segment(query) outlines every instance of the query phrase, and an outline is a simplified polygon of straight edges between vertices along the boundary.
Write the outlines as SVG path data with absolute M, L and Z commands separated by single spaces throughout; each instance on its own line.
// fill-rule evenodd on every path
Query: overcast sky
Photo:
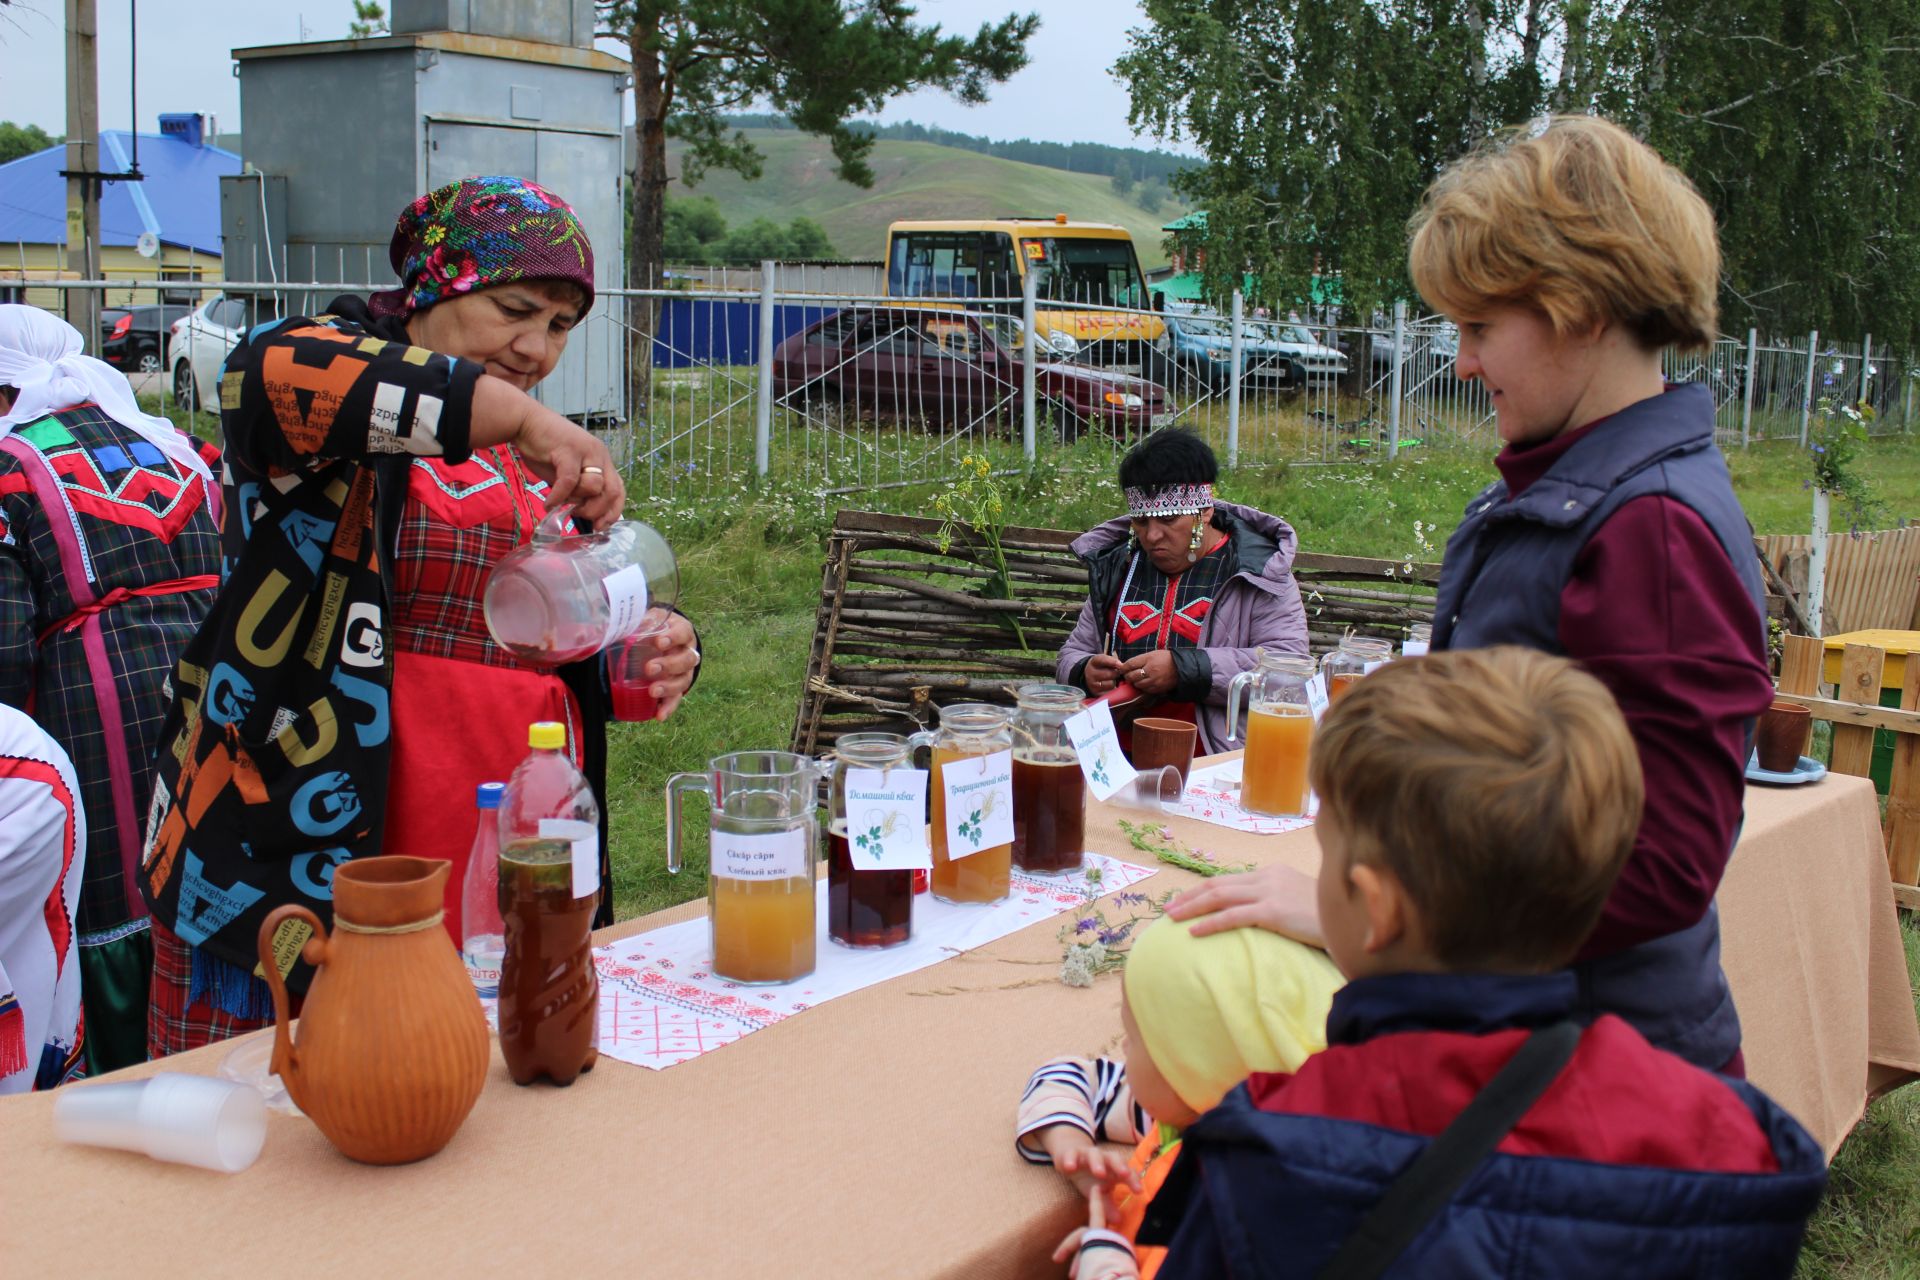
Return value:
M 990 102 L 970 109 L 935 91 L 898 99 L 881 118 L 890 121 L 912 120 L 987 137 L 1099 142 L 1122 146 L 1155 146 L 1155 139 L 1133 137 L 1126 123 L 1129 95 L 1107 70 L 1126 47 L 1126 29 L 1143 21 L 1135 0 L 1025 0 L 1020 9 L 1040 12 L 1043 23 L 1030 45 L 1030 66 L 994 91 Z M 138 100 L 142 132 L 156 132 L 160 112 L 208 112 L 218 116 L 222 130 L 244 130 L 229 52 L 234 47 L 344 38 L 353 13 L 349 0 L 149 0 L 139 7 Z M 65 132 L 63 0 L 15 0 L 0 9 L 0 119 L 34 124 L 54 134 Z M 126 129 L 130 120 L 128 0 L 99 0 L 98 69 L 102 128 Z M 921 19 L 963 34 L 1017 9 L 1009 0 L 920 0 Z

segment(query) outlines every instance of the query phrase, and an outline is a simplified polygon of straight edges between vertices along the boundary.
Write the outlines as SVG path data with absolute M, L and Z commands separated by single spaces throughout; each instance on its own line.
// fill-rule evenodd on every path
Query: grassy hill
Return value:
M 792 131 L 746 130 L 747 135 L 765 156 L 765 173 L 758 181 L 748 182 L 731 173 L 711 171 L 696 188 L 678 183 L 678 143 L 670 144 L 669 169 L 676 177 L 669 196 L 711 195 L 733 226 L 762 216 L 781 223 L 800 215 L 819 221 L 840 253 L 853 258 L 881 258 L 888 224 L 899 219 L 987 217 L 1011 214 L 1051 215 L 1063 212 L 1076 219 L 1124 225 L 1132 234 L 1144 269 L 1166 264 L 1160 227 L 1186 211 L 1170 201 L 1157 215 L 1116 194 L 1108 178 L 1031 165 L 931 143 L 881 140 L 870 157 L 877 180 L 871 188 L 858 188 L 835 178 L 832 153 L 826 141 Z

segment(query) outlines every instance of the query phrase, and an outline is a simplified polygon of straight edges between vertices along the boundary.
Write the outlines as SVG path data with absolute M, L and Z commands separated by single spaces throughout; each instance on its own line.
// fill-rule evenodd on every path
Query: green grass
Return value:
M 1920 1276 L 1920 1087 L 1907 1087 L 1875 1101 L 1835 1157 L 1829 1169 L 1829 1186 L 1825 1201 L 1811 1223 L 1797 1275 L 1802 1280 L 1877 1280 Z M 1920 989 L 1920 929 L 1910 917 L 1903 928 L 1910 982 Z
M 882 259 L 887 225 L 894 220 L 988 218 L 1016 214 L 1048 217 L 1063 212 L 1076 220 L 1115 223 L 1131 231 L 1144 270 L 1167 263 L 1161 227 L 1186 211 L 1171 202 L 1156 214 L 1115 193 L 1107 176 L 1065 172 L 932 143 L 880 140 L 869 157 L 876 177 L 871 188 L 858 188 L 835 178 L 832 152 L 826 140 L 788 131 L 746 130 L 747 135 L 766 158 L 763 177 L 751 183 L 729 172 L 712 171 L 692 189 L 678 183 L 680 145 L 669 144 L 669 161 L 675 180 L 672 196 L 712 195 L 733 227 L 762 216 L 782 224 L 799 215 L 820 222 L 839 253 L 850 258 Z

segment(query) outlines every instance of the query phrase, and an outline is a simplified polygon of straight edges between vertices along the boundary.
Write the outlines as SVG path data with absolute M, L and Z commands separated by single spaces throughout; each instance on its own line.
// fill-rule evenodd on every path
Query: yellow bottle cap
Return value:
M 528 740 L 531 749 L 562 749 L 565 745 L 565 726 L 558 722 L 535 722 L 529 727 Z

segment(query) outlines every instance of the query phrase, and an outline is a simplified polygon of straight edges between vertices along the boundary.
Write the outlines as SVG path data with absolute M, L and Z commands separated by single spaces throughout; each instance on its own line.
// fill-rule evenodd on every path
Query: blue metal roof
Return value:
M 221 255 L 219 178 L 242 172 L 241 157 L 217 146 L 196 146 L 175 137 L 143 133 L 139 135 L 139 156 L 144 182 L 105 184 L 101 201 L 101 239 L 107 246 L 133 246 L 143 232 L 151 231 L 165 244 L 212 256 Z M 0 166 L 0 262 L 5 260 L 4 248 L 18 242 L 33 244 L 65 243 L 66 180 L 59 175 L 65 166 L 66 146 L 58 145 Z M 101 169 L 123 173 L 130 168 L 133 135 L 123 130 L 101 134 Z

